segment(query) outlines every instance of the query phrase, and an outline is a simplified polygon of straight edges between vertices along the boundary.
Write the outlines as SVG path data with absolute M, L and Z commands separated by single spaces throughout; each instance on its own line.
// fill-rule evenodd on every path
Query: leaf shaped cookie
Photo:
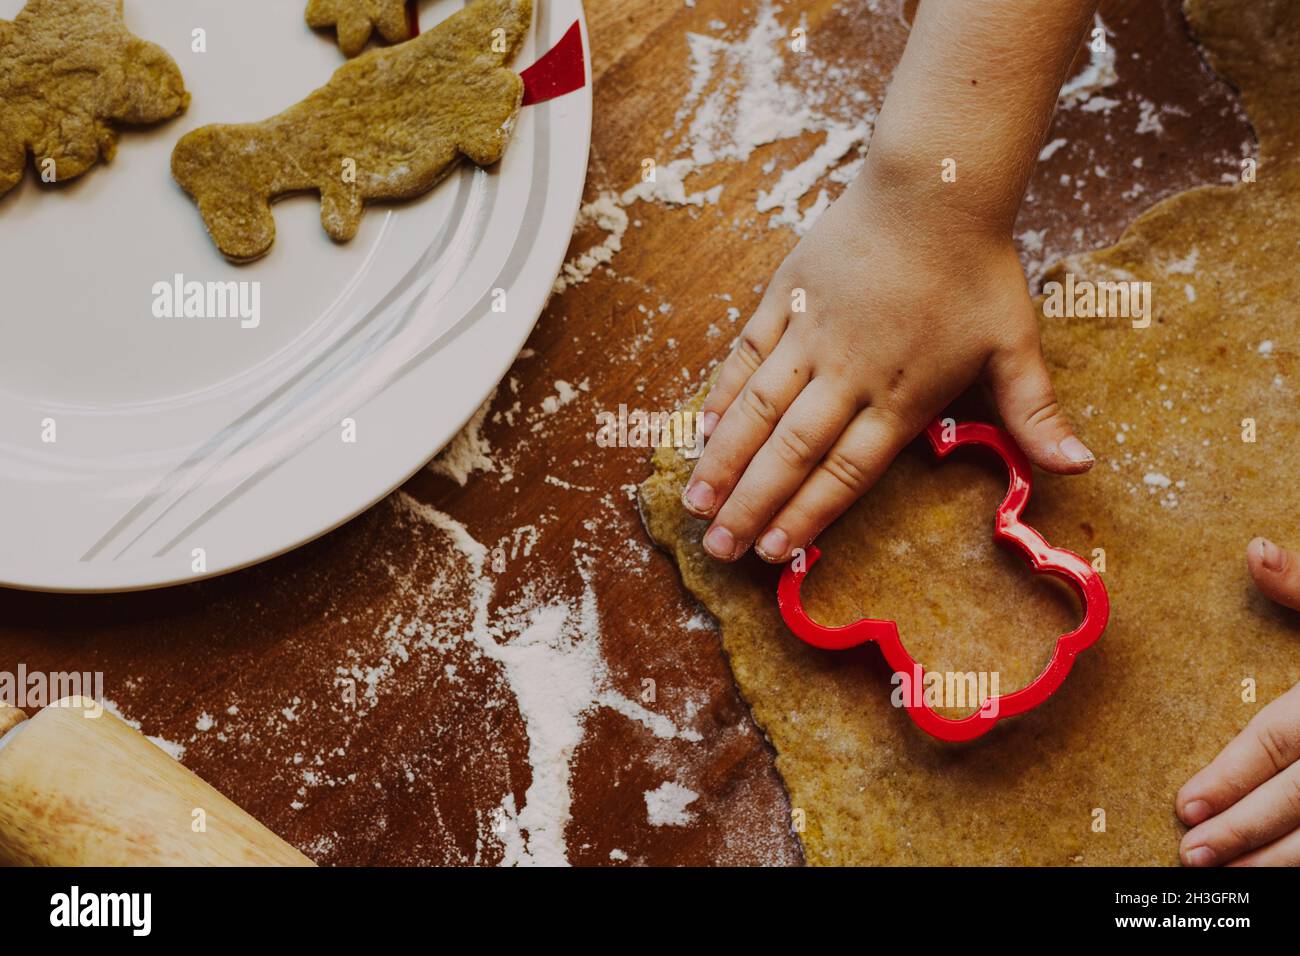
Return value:
M 240 263 L 264 256 L 274 242 L 275 226 L 270 203 L 279 196 L 306 191 L 320 192 L 322 227 L 337 242 L 349 241 L 358 231 L 367 200 L 405 200 L 428 192 L 463 156 L 483 167 L 497 162 L 504 152 L 522 99 L 523 81 L 506 66 L 522 44 L 531 23 L 532 0 L 476 0 L 426 34 L 398 46 L 373 50 L 339 67 L 328 84 L 275 117 L 258 123 L 205 126 L 183 137 L 172 154 L 174 179 L 195 199 L 212 238 L 225 256 Z
M 319 29 L 335 27 L 341 51 L 348 57 L 356 56 L 364 49 L 375 29 L 390 43 L 401 43 L 411 38 L 405 0 L 309 0 L 306 12 L 306 20 L 311 27 Z
M 177 116 L 190 102 L 178 66 L 162 48 L 136 37 L 125 26 L 122 0 L 30 0 L 12 22 L 0 20 L 0 196 L 8 192 L 22 180 L 29 152 L 34 157 L 46 180 L 62 182 L 79 176 L 101 160 L 110 161 L 116 152 L 117 124 L 151 124 Z

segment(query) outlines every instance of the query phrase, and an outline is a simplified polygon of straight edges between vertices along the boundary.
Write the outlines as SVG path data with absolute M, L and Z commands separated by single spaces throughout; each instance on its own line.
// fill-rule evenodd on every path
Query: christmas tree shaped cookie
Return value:
M 306 20 L 311 27 L 319 29 L 335 28 L 340 48 L 347 57 L 356 56 L 364 49 L 375 29 L 390 43 L 399 43 L 410 39 L 411 35 L 405 0 L 310 0 L 306 12 Z
M 173 151 L 172 170 L 176 181 L 195 199 L 206 226 L 221 252 L 233 261 L 249 261 L 264 256 L 274 242 L 275 226 L 270 203 L 279 196 L 311 190 L 320 193 L 323 229 L 337 242 L 349 241 L 358 231 L 367 200 L 406 200 L 429 191 L 463 156 L 482 167 L 497 162 L 504 152 L 522 100 L 523 81 L 506 66 L 522 44 L 531 23 L 532 0 L 476 0 L 426 34 L 398 46 L 373 50 L 341 66 L 327 85 L 275 117 L 254 124 L 205 126 L 185 136 Z
M 115 154 L 118 124 L 151 124 L 174 117 L 185 109 L 189 101 L 178 66 L 162 48 L 136 37 L 125 26 L 122 0 L 30 0 L 12 22 L 0 20 L 0 196 L 21 182 L 29 153 L 33 156 L 44 182 L 62 182 L 78 177 L 102 159 L 109 162 Z

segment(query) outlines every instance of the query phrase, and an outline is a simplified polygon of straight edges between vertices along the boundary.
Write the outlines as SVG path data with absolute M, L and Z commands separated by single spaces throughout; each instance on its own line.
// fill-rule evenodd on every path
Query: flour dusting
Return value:
M 449 478 L 464 488 L 471 475 L 477 472 L 494 472 L 498 470 L 496 463 L 491 456 L 492 448 L 488 440 L 482 435 L 482 430 L 497 392 L 495 388 L 448 446 L 426 466 L 429 471 Z
M 1095 95 L 1117 83 L 1119 78 L 1116 66 L 1116 51 L 1109 41 L 1110 33 L 1098 13 L 1094 19 L 1094 37 L 1099 30 L 1104 41 L 1100 49 L 1096 47 L 1096 42 L 1090 38 L 1090 59 L 1087 65 L 1063 85 L 1058 98 L 1058 105 L 1063 108 L 1080 107 L 1088 111 L 1110 108 L 1119 102 L 1105 98 L 1099 98 L 1097 102 L 1105 105 L 1098 106 L 1091 103 Z
M 790 50 L 790 31 L 779 21 L 774 0 L 762 0 L 750 31 L 736 39 L 694 32 L 687 35 L 691 76 L 689 88 L 664 139 L 672 144 L 669 158 L 643 173 L 639 182 L 621 191 L 604 190 L 581 210 L 578 227 L 597 226 L 606 237 L 568 261 L 555 285 L 556 293 L 585 280 L 620 253 L 629 222 L 625 208 L 642 201 L 674 207 L 716 206 L 725 190 L 723 184 L 696 187 L 690 184 L 724 163 L 745 163 L 759 147 L 813 135 L 824 139 L 808 158 L 780 173 L 756 198 L 755 212 L 766 216 L 768 228 L 787 227 L 802 236 L 831 203 L 830 194 L 823 188 L 805 208 L 804 200 L 820 182 L 848 183 L 860 168 L 877 111 L 864 89 L 844 95 L 856 78 L 851 68 Z M 722 33 L 727 24 L 715 21 L 709 27 Z M 763 167 L 768 174 L 778 171 L 775 161 Z
M 687 806 L 698 798 L 699 794 L 672 781 L 667 781 L 657 788 L 644 793 L 648 822 L 654 826 L 685 826 L 694 821 L 694 814 L 686 810 Z
M 561 293 L 570 286 L 584 283 L 601 265 L 608 265 L 622 248 L 622 242 L 629 225 L 629 217 L 620 204 L 619 197 L 610 192 L 603 192 L 594 200 L 583 205 L 575 224 L 575 232 L 593 226 L 604 232 L 604 238 L 564 264 L 553 288 L 555 294 Z
M 527 729 L 531 778 L 522 807 L 517 806 L 514 793 L 506 792 L 491 819 L 491 832 L 504 848 L 503 865 L 565 865 L 568 861 L 565 833 L 571 814 L 570 768 L 573 755 L 583 739 L 586 718 L 599 708 L 608 708 L 646 726 L 658 738 L 699 741 L 699 733 L 680 729 L 667 717 L 649 710 L 613 689 L 601 649 L 600 618 L 590 572 L 592 559 L 576 544 L 574 558 L 583 582 L 582 594 L 575 603 L 554 597 L 539 605 L 492 609 L 495 588 L 489 570 L 490 552 L 460 522 L 401 491 L 393 499 L 399 509 L 447 534 L 466 563 L 471 616 L 468 629 L 456 640 L 471 643 L 486 658 L 502 666 L 507 690 L 516 705 Z
M 159 736 L 145 735 L 147 739 L 177 761 L 182 761 L 186 749 L 184 745 Z M 106 698 L 101 701 L 105 711 L 109 712 L 132 728 L 143 733 L 141 723 L 126 716 L 115 701 Z

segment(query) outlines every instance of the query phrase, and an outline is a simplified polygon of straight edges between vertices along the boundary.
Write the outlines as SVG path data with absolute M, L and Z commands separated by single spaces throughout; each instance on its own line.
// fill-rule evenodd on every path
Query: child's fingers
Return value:
M 701 408 L 700 428 L 705 438 L 709 438 L 724 414 L 752 376 L 777 347 L 788 324 L 788 317 L 783 307 L 777 306 L 769 291 L 756 312 L 745 325 L 735 346 L 723 365 Z
M 1254 539 L 1247 548 L 1248 567 L 1259 590 L 1271 599 L 1289 608 L 1300 610 L 1300 556 L 1275 544 L 1267 539 L 1260 537 Z
M 1300 759 L 1300 683 L 1259 711 L 1244 729 L 1204 768 L 1183 785 L 1176 798 L 1176 813 L 1188 826 L 1195 826 L 1222 812 L 1263 783 Z
M 1076 474 L 1088 470 L 1094 462 L 1094 456 L 1076 435 L 1057 401 L 1048 371 L 1036 338 L 1014 349 L 996 353 L 989 362 L 988 371 L 995 400 L 1007 429 L 1033 463 L 1047 471 L 1062 474 Z
M 775 513 L 795 492 L 837 439 L 858 409 L 856 400 L 826 376 L 813 380 L 799 395 L 745 470 L 739 482 L 722 507 L 704 540 L 706 550 L 717 558 L 740 557 Z M 769 560 L 779 560 L 787 549 L 787 543 L 774 540 L 760 543 L 759 554 Z
M 1235 867 L 1283 867 L 1300 866 L 1300 828 L 1290 834 L 1235 859 L 1229 865 Z
M 860 411 L 805 482 L 771 522 L 759 540 L 762 554 L 775 561 L 789 560 L 794 548 L 805 548 L 821 531 L 850 507 L 877 481 L 900 451 L 917 433 L 895 414 L 876 405 Z M 777 547 L 783 540 L 785 549 Z
M 1190 830 L 1184 837 L 1180 846 L 1180 856 L 1184 864 L 1190 866 L 1207 866 L 1224 864 L 1247 852 L 1266 845 L 1296 829 L 1300 824 L 1300 764 L 1294 764 L 1272 777 L 1221 813 Z
M 699 517 L 712 517 L 726 500 L 746 467 L 811 377 L 808 363 L 797 346 L 782 343 L 752 376 L 723 416 L 706 445 L 683 494 L 683 502 L 689 512 Z

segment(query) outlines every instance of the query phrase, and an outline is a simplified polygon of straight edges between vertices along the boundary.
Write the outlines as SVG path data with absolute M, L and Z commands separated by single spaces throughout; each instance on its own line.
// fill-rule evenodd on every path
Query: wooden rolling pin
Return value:
M 312 866 L 312 862 L 121 720 L 84 698 L 72 697 L 43 709 L 29 720 L 22 710 L 0 704 L 0 863 L 11 865 L 83 866 L 140 866 L 144 865 L 217 866 L 265 865 Z

